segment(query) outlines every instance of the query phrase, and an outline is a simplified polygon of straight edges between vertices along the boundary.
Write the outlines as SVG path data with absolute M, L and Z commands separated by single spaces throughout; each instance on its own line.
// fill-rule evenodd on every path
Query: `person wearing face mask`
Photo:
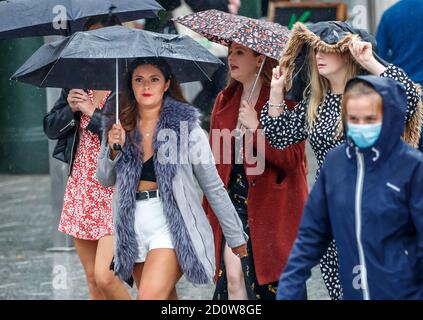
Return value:
M 358 300 L 383 299 L 423 299 L 423 154 L 411 147 L 400 138 L 404 130 L 407 101 L 406 91 L 401 84 L 391 79 L 369 75 L 354 78 L 347 83 L 342 106 L 342 126 L 347 138 L 342 144 L 329 152 L 307 202 L 297 238 L 286 267 L 280 278 L 277 299 L 302 299 L 302 284 L 310 275 L 310 270 L 319 260 L 332 238 L 336 240 L 340 264 L 339 274 L 343 290 L 343 298 Z
M 318 22 L 307 27 L 299 22 L 295 24 L 278 68 L 274 69 L 269 100 L 261 112 L 260 122 L 267 138 L 272 146 L 283 149 L 291 145 L 308 139 L 318 162 L 317 177 L 328 152 L 345 141 L 343 131 L 337 130 L 341 122 L 341 103 L 346 82 L 355 76 L 362 74 L 369 74 L 392 79 L 402 83 L 406 87 L 407 106 L 405 116 L 407 121 L 404 136 L 405 141 L 416 148 L 419 140 L 422 116 L 422 105 L 418 88 L 401 69 L 391 64 L 387 65 L 373 53 L 374 38 L 364 30 L 355 29 L 342 21 Z M 320 265 L 324 282 L 332 299 L 342 299 L 342 288 L 339 280 L 337 256 L 335 243 L 331 243 L 323 257 Z M 292 111 L 288 109 L 285 101 L 285 97 L 300 101 Z

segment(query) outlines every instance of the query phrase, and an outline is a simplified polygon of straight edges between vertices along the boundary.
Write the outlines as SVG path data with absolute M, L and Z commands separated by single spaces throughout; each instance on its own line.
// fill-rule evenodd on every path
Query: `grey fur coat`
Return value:
M 187 279 L 194 284 L 207 284 L 212 280 L 215 270 L 214 244 L 212 230 L 201 204 L 198 186 L 200 187 L 219 219 L 226 241 L 230 247 L 236 247 L 246 243 L 247 237 L 243 231 L 242 224 L 217 172 L 207 137 L 199 124 L 199 114 L 194 107 L 168 97 L 164 101 L 154 137 L 154 164 L 160 193 L 165 215 L 169 224 L 178 261 Z M 113 197 L 113 215 L 115 230 L 115 272 L 123 281 L 130 278 L 138 252 L 138 247 L 134 232 L 135 195 L 142 169 L 141 135 L 137 133 L 133 139 L 136 143 L 130 143 L 128 135 L 123 150 L 114 160 L 110 160 L 110 149 L 105 138 L 103 138 L 97 166 L 97 179 L 104 186 L 115 186 Z

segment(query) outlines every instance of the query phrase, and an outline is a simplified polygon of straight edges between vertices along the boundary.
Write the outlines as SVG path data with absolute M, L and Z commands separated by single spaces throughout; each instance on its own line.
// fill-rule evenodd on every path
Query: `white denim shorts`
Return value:
M 164 214 L 162 202 L 159 195 L 159 197 L 136 201 L 135 220 L 135 230 L 138 247 L 138 256 L 135 263 L 140 263 L 145 261 L 148 252 L 153 249 L 164 248 L 169 248 L 174 249 L 174 247 L 168 223 Z

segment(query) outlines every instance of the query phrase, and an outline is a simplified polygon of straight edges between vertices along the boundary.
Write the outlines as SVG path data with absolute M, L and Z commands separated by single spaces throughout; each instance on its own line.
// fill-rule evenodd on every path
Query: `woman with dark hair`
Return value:
M 121 124 L 106 127 L 97 166 L 97 178 L 105 186 L 114 186 L 113 207 L 115 230 L 115 246 L 114 271 L 124 281 L 132 276 L 138 286 L 138 299 L 177 299 L 175 286 L 183 273 L 192 284 L 206 284 L 212 279 L 214 272 L 214 252 L 212 231 L 201 205 L 198 189 L 198 184 L 217 213 L 228 244 L 239 257 L 246 255 L 246 236 L 243 232 L 242 225 L 217 173 L 206 135 L 200 127 L 198 111 L 186 102 L 167 62 L 159 58 L 136 59 L 129 67 L 127 86 L 124 92 L 119 116 Z M 116 151 L 112 148 L 115 143 L 122 145 L 122 151 Z
M 130 299 L 129 293 L 121 281 L 115 277 L 109 267 L 113 254 L 113 227 L 111 206 L 113 189 L 101 186 L 95 178 L 95 172 L 97 156 L 100 148 L 100 135 L 102 110 L 110 95 L 110 91 L 72 89 L 68 92 L 63 89 L 59 99 L 53 108 L 44 118 L 44 132 L 51 139 L 57 139 L 58 141 L 53 152 L 53 157 L 69 164 L 68 179 L 66 186 L 62 213 L 59 226 L 60 231 L 73 237 L 75 247 L 86 274 L 90 299 Z M 115 24 L 120 24 L 117 18 L 112 15 L 90 17 L 87 21 L 84 30 L 93 30 Z

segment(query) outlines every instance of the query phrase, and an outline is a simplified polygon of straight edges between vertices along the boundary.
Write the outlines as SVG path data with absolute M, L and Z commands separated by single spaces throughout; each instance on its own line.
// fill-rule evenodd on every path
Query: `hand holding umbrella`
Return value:
M 78 103 L 83 102 L 83 100 L 81 96 L 81 93 L 77 90 L 71 89 L 73 90 L 70 90 L 68 95 L 67 97 L 67 101 L 73 113 L 80 111 L 78 105 Z
M 73 112 L 78 111 L 79 111 L 91 117 L 95 110 L 95 106 L 92 104 L 88 95 L 84 90 L 80 89 L 72 89 L 69 93 L 68 98 L 67 100 Z
M 117 153 L 116 151 L 122 150 L 123 147 L 125 143 L 125 131 L 121 125 L 122 124 L 113 124 L 113 125 L 111 129 L 108 133 L 108 142 L 111 149 L 111 158 L 113 159 L 116 157 Z M 119 145 L 119 149 L 116 148 L 117 145 Z
M 241 104 L 240 111 L 239 109 L 238 121 L 243 127 L 250 130 L 254 130 L 258 128 L 259 122 L 257 113 L 254 107 L 246 101 L 244 99 Z
M 266 58 L 264 58 L 260 66 L 260 68 L 255 79 L 253 86 L 250 92 L 247 100 L 247 104 L 251 104 L 251 100 L 259 78 L 266 60 Z M 242 127 L 242 123 L 238 120 L 237 124 L 236 129 L 240 131 L 240 136 L 242 137 L 245 130 Z M 246 127 L 249 129 L 252 129 L 248 127 Z M 254 107 L 253 105 L 253 109 L 254 111 Z

